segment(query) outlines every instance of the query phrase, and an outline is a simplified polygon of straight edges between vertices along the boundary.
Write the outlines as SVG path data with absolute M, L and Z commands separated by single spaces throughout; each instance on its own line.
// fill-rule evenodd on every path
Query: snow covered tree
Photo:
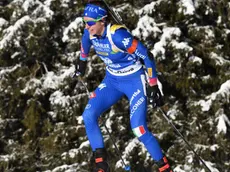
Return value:
M 0 4 L 0 131 L 0 171 L 51 171 L 55 172 L 69 170 L 81 172 L 90 170 L 90 147 L 86 137 L 83 121 L 81 115 L 87 102 L 88 96 L 83 85 L 71 76 L 75 69 L 74 64 L 80 53 L 80 45 L 81 37 L 84 26 L 81 17 L 85 1 L 55 0 L 2 0 Z M 230 146 L 229 147 L 230 117 L 229 105 L 230 101 L 230 4 L 227 0 L 175 0 L 133 1 L 129 0 L 121 1 L 111 0 L 107 2 L 120 13 L 124 22 L 134 36 L 138 37 L 152 52 L 157 63 L 157 67 L 162 84 L 166 104 L 163 108 L 167 111 L 170 118 L 179 130 L 190 143 L 194 149 L 204 160 L 210 169 L 214 172 L 230 172 L 229 158 Z M 131 163 L 132 171 L 156 171 L 150 156 L 134 136 L 129 125 L 129 108 L 127 99 L 122 99 L 102 116 L 105 121 L 126 161 Z M 148 108 L 148 124 L 150 129 L 158 138 L 173 167 L 175 172 L 188 172 L 205 171 L 205 167 L 197 160 L 195 156 L 162 116 L 160 112 Z M 92 50 L 87 67 L 86 76 L 84 80 L 89 90 L 93 91 L 103 78 L 104 74 L 104 65 Z M 118 157 L 104 127 L 102 126 L 106 147 L 111 158 L 111 166 L 115 172 L 123 171 L 121 161 Z

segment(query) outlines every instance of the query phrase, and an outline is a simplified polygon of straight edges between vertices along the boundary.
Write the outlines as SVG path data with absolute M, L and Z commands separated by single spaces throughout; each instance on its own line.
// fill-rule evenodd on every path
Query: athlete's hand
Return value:
M 72 77 L 84 76 L 85 74 L 87 63 L 87 61 L 78 60 L 78 61 L 75 65 L 75 71 Z
M 157 85 L 153 85 L 155 86 L 148 86 L 147 89 L 148 102 L 154 107 L 152 108 L 159 107 L 160 107 L 164 105 L 163 98 L 161 93 Z

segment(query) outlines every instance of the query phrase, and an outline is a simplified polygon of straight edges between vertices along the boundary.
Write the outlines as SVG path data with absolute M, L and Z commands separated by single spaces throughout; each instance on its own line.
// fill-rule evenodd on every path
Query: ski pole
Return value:
M 125 165 L 127 164 L 125 163 L 123 157 L 122 159 L 121 153 L 116 145 L 114 140 L 110 132 L 109 131 L 108 127 L 106 125 L 104 121 L 103 124 L 110 138 L 110 139 L 112 142 L 118 155 L 121 160 L 124 167 L 125 172 L 126 171 L 130 171 L 131 172 L 131 169 L 129 165 Z M 90 97 L 90 93 L 86 85 L 82 79 L 82 78 L 79 77 L 79 81 L 81 82 L 85 89 L 87 93 L 88 97 Z
M 130 171 L 131 172 L 131 169 L 129 165 L 126 165 L 126 164 L 123 159 L 121 153 L 116 145 L 114 140 L 108 128 L 105 123 L 104 121 L 103 124 L 110 138 L 110 139 L 112 142 L 118 155 L 121 160 L 124 167 L 125 171 Z
M 159 107 L 158 110 L 161 111 L 163 116 L 167 121 L 174 129 L 177 133 L 183 140 L 187 145 L 190 149 L 195 155 L 198 159 L 206 168 L 209 172 L 211 172 L 211 170 L 209 168 L 202 159 L 195 151 L 184 137 L 175 126 L 171 121 L 164 110 L 163 109 Z

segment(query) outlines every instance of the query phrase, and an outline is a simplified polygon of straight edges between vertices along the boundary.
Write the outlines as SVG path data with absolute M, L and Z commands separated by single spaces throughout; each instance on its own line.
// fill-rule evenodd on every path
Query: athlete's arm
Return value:
M 142 43 L 133 37 L 126 29 L 122 28 L 117 30 L 113 36 L 113 41 L 117 47 L 129 53 L 130 54 L 134 54 L 143 60 L 147 70 L 149 78 L 149 84 L 152 86 L 157 84 L 157 75 L 155 62 L 153 56 Z
M 84 29 L 84 31 L 81 41 L 81 47 L 80 60 L 85 61 L 87 61 L 88 55 L 90 51 L 90 48 L 92 44 L 89 37 L 90 37 L 90 35 L 87 29 Z
M 81 40 L 81 47 L 80 58 L 79 58 L 77 63 L 75 67 L 75 74 L 84 76 L 86 69 L 87 64 L 87 60 L 91 45 L 91 41 L 90 41 L 88 29 L 87 31 L 85 28 L 84 33 Z

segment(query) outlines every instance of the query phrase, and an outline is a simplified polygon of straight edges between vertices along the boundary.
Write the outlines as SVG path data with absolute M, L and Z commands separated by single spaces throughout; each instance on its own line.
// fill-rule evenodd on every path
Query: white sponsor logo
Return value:
M 100 43 L 94 40 L 92 40 L 93 45 L 96 47 L 98 47 L 104 49 L 109 49 L 109 44 L 106 44 Z
M 87 10 L 91 12 L 95 12 L 98 13 L 97 9 L 92 7 L 86 7 L 86 11 Z
M 100 56 L 102 60 L 103 60 L 106 65 L 108 65 L 113 64 L 112 60 L 108 59 L 110 58 L 105 58 Z
M 139 89 L 135 92 L 134 93 L 131 98 L 130 101 L 130 105 L 131 105 L 133 100 L 141 91 Z
M 132 57 L 128 57 L 128 61 L 129 59 L 130 61 L 134 59 Z
M 98 86 L 99 90 L 101 90 L 106 87 L 106 84 L 104 83 L 102 83 Z
M 106 67 L 107 71 L 114 75 L 119 76 L 123 76 L 133 73 L 137 71 L 141 68 L 142 68 L 142 64 L 138 61 L 134 64 L 121 69 L 113 69 L 109 68 L 113 66 L 110 65 Z M 118 63 L 117 65 L 119 65 Z
M 133 115 L 138 108 L 145 100 L 145 98 L 143 97 L 141 97 L 132 108 L 131 110 L 130 117 L 131 119 Z
M 112 60 L 108 59 L 110 58 L 105 58 L 101 56 L 100 55 L 101 58 L 107 66 L 114 68 L 118 68 L 122 66 L 119 64 L 113 64 Z
M 127 47 L 127 45 L 128 45 L 131 38 L 124 38 L 124 40 L 122 42 L 125 47 Z
M 109 64 L 110 67 L 115 68 L 120 68 L 122 66 L 119 64 Z
M 89 109 L 91 106 L 91 104 L 87 104 L 85 109 Z
M 146 58 L 147 57 L 139 52 L 138 51 L 137 49 L 135 52 L 135 53 L 137 56 L 143 59 L 144 59 Z
M 129 73 L 135 70 L 133 69 L 135 68 L 130 68 L 123 70 L 115 70 L 108 68 L 108 70 L 109 70 L 115 74 L 124 74 Z

